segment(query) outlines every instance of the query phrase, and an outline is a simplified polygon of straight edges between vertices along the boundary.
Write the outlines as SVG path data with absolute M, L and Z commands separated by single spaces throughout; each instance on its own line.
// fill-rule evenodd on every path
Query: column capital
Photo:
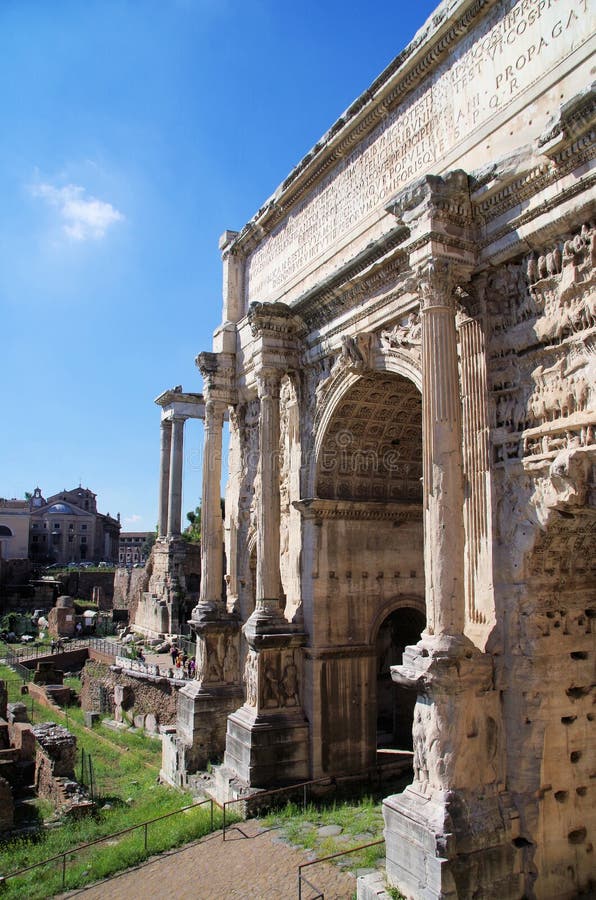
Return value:
M 260 400 L 267 399 L 279 399 L 280 395 L 280 388 L 281 380 L 284 374 L 283 370 L 278 369 L 274 367 L 268 367 L 260 370 L 256 373 L 257 392 Z
M 419 286 L 422 311 L 428 311 L 433 308 L 446 308 L 455 313 L 456 307 L 455 289 L 458 281 L 456 267 L 451 260 L 439 257 L 428 259 L 416 266 L 415 271 Z
M 203 378 L 205 400 L 219 400 L 227 404 L 233 403 L 234 391 L 235 364 L 233 354 L 227 353 L 215 353 L 206 351 L 198 354 L 195 359 L 195 363 Z
M 216 397 L 211 397 L 207 392 L 205 403 L 205 427 L 207 427 L 214 422 L 219 420 L 220 426 L 225 417 L 228 405 L 226 401 Z

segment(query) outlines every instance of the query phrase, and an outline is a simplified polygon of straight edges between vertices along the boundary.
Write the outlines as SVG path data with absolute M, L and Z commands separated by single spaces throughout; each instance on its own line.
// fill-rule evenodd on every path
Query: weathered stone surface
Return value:
M 100 663 L 89 661 L 82 670 L 80 700 L 83 709 L 113 715 L 117 721 L 132 724 L 137 716 L 145 718 L 145 728 L 152 733 L 156 730 L 154 725 L 175 723 L 180 686 L 171 680 L 151 676 L 146 678 L 139 673 L 128 673 L 123 670 L 116 670 Z

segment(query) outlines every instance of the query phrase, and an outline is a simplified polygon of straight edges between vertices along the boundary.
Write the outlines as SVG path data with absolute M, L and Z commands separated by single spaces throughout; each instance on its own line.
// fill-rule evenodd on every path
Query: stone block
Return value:
M 21 761 L 31 761 L 35 758 L 36 744 L 36 740 L 32 725 L 28 723 L 17 722 L 9 726 L 10 740 L 11 745 L 19 752 L 19 757 Z

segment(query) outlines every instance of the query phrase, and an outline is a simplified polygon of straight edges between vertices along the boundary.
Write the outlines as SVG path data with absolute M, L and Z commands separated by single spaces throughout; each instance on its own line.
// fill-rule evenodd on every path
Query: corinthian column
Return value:
M 279 411 L 280 373 L 275 370 L 264 370 L 257 378 L 260 407 L 259 460 L 260 470 L 260 492 L 257 501 L 257 549 L 256 590 L 257 610 L 261 615 L 278 617 L 280 613 L 280 505 L 279 460 L 280 420 Z
M 159 502 L 158 523 L 158 536 L 161 538 L 166 536 L 168 524 L 168 510 L 171 444 L 172 428 L 172 421 L 161 419 L 160 466 Z
M 223 526 L 220 501 L 222 456 L 222 433 L 225 410 L 225 404 L 220 401 L 207 400 L 205 407 L 203 469 L 202 476 L 201 539 L 201 576 L 200 605 L 204 608 L 216 608 L 221 605 L 222 597 L 223 567 Z
M 182 484 L 183 462 L 183 445 L 184 417 L 174 416 L 172 420 L 172 437 L 170 463 L 169 493 L 168 508 L 168 520 L 167 527 L 168 537 L 176 537 L 180 536 L 181 526 Z
M 450 263 L 444 260 L 430 261 L 419 273 L 422 298 L 423 434 L 424 454 L 425 564 L 428 629 L 429 634 L 460 636 L 463 632 L 465 622 L 463 484 L 461 409 L 459 384 L 454 289 L 455 283 Z

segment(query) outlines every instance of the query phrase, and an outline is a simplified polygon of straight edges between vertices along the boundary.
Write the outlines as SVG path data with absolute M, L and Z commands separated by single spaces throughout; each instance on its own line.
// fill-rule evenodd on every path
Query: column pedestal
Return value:
M 492 660 L 464 637 L 424 636 L 416 646 L 406 648 L 402 665 L 391 668 L 393 680 L 418 692 L 414 715 L 414 782 L 400 794 L 388 797 L 383 803 L 387 852 L 386 863 L 387 879 L 407 897 L 417 900 L 459 900 L 477 898 L 519 898 L 523 892 L 522 865 L 523 841 L 519 841 L 519 818 L 509 794 L 504 789 L 505 767 L 498 692 L 493 687 Z M 358 888 L 358 898 L 369 897 L 366 879 Z
M 197 678 L 181 690 L 179 696 L 176 723 L 176 732 L 165 736 L 170 746 L 170 751 L 164 745 L 162 769 L 166 769 L 170 759 L 170 776 L 166 775 L 168 781 L 175 784 L 188 784 L 194 774 L 207 767 L 208 763 L 221 760 L 225 749 L 227 717 L 242 703 L 243 692 L 240 683 L 239 660 L 239 623 L 231 616 L 225 615 L 220 618 L 214 617 L 210 620 L 196 621 L 192 618 L 190 623 L 197 636 Z
M 224 767 L 247 786 L 264 788 L 297 782 L 309 778 L 308 726 L 301 707 L 300 688 L 302 680 L 302 647 L 305 636 L 299 633 L 288 633 L 289 627 L 286 622 L 286 634 L 270 634 L 251 641 L 245 667 L 246 703 L 228 718 L 227 734 Z

